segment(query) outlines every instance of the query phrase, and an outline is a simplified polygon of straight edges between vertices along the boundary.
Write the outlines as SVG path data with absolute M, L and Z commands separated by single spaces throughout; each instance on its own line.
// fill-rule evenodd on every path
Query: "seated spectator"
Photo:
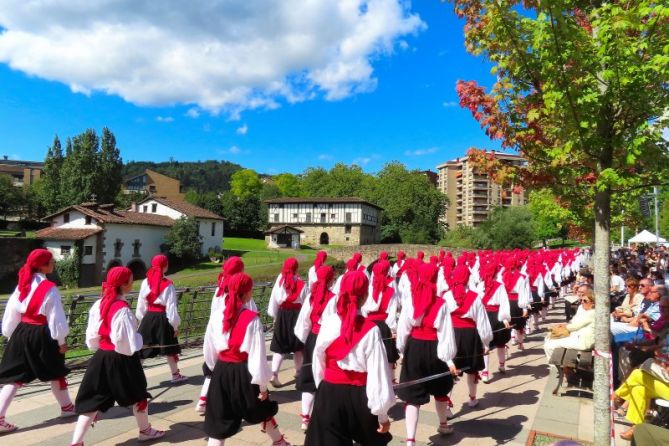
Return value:
M 580 300 L 581 304 L 572 320 L 569 324 L 560 324 L 555 327 L 558 331 L 566 329 L 569 334 L 567 337 L 555 338 L 549 333 L 545 341 L 544 348 L 546 356 L 550 360 L 554 350 L 557 348 L 562 348 L 580 350 L 589 350 L 593 348 L 594 344 L 595 297 L 592 289 L 588 287 L 581 287 L 582 291 Z M 572 368 L 564 368 L 565 376 L 569 377 L 572 371 Z
M 640 305 L 644 298 L 643 294 L 639 293 L 639 283 L 637 279 L 631 278 L 632 279 L 627 279 L 626 284 L 627 293 L 623 301 L 620 306 L 616 308 L 612 315 L 615 320 L 619 321 L 622 317 L 631 318 L 637 313 Z
M 623 278 L 619 274 L 619 270 L 618 266 L 614 265 L 610 267 L 610 291 L 615 293 L 625 291 L 625 286 L 626 284 Z
M 611 332 L 614 336 L 631 334 L 625 341 L 633 340 L 640 329 L 640 320 L 642 315 L 653 321 L 657 320 L 659 316 L 659 295 L 651 296 L 650 292 L 653 285 L 649 279 L 645 278 L 640 281 L 639 290 L 644 297 L 638 308 L 638 312 L 634 313 L 632 317 L 622 316 L 619 321 L 612 321 L 611 326 Z

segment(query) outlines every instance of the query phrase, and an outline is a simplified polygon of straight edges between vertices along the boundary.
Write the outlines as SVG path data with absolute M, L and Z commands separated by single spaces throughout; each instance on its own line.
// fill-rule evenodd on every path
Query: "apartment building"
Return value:
M 514 193 L 514 186 L 504 187 L 493 182 L 489 175 L 474 168 L 465 156 L 444 163 L 437 166 L 438 176 L 437 188 L 448 197 L 449 201 L 445 214 L 442 219 L 448 229 L 453 229 L 460 225 L 472 227 L 477 227 L 487 219 L 491 211 L 497 207 L 524 206 L 527 202 L 526 190 L 517 188 Z M 520 156 L 492 151 L 492 153 L 502 162 L 520 166 L 525 164 L 526 160 Z
M 3 156 L 0 160 L 0 175 L 7 175 L 11 177 L 14 186 L 18 187 L 31 186 L 36 180 L 40 178 L 44 164 L 41 162 L 28 161 L 10 160 L 8 156 Z
M 164 197 L 170 200 L 183 201 L 185 197 L 180 181 L 159 173 L 150 169 L 146 169 L 144 173 L 134 176 L 123 181 L 123 194 L 138 193 L 149 195 Z

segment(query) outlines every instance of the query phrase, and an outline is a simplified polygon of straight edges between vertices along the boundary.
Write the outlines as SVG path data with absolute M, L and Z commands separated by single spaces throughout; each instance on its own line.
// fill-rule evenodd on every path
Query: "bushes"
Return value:
M 78 249 L 74 247 L 71 253 L 62 259 L 56 262 L 55 268 L 61 283 L 67 288 L 74 288 L 78 287 L 80 274 L 80 261 Z
M 497 208 L 490 214 L 489 219 L 477 228 L 460 226 L 453 230 L 447 232 L 439 245 L 456 248 L 477 249 L 501 249 L 530 248 L 535 237 L 533 227 L 532 213 L 525 207 L 512 207 L 510 208 Z
M 169 253 L 184 264 L 197 260 L 201 257 L 202 239 L 199 233 L 199 225 L 196 219 L 182 217 L 173 224 L 166 237 L 166 242 L 168 246 Z

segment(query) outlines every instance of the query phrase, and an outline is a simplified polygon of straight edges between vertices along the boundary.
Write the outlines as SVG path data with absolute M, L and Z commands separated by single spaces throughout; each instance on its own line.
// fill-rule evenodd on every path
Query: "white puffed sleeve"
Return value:
M 223 309 L 220 305 L 218 311 L 212 312 L 205 333 L 203 347 L 203 356 L 208 368 L 213 371 L 213 370 L 218 359 L 217 338 L 222 336 L 222 329 Z M 227 349 L 227 338 L 226 336 L 225 346 Z M 219 299 L 222 301 L 223 297 L 219 298 L 215 298 L 215 300 Z
M 442 296 L 442 294 L 449 290 L 449 286 L 446 279 L 444 272 L 444 268 L 440 267 L 438 271 L 437 284 L 437 294 L 438 296 Z
M 398 313 L 399 299 L 399 294 L 397 290 L 393 287 L 393 294 L 391 298 L 387 307 L 387 317 L 385 321 L 386 325 L 392 330 L 390 331 L 396 332 L 397 328 Z
M 337 315 L 333 314 L 326 318 L 322 317 L 321 329 L 316 340 L 312 361 L 312 371 L 316 387 L 318 387 L 323 379 L 325 370 L 325 351 L 340 334 L 341 324 L 340 318 Z
M 367 359 L 365 367 L 367 373 L 366 392 L 368 400 L 368 407 L 372 413 L 378 417 L 379 424 L 388 421 L 388 412 L 395 404 L 395 394 L 392 385 L 391 371 L 378 327 L 373 327 L 353 349 L 363 349 L 364 355 Z
M 317 281 L 317 277 L 316 270 L 315 266 L 311 266 L 308 271 L 308 277 L 307 275 L 308 281 L 308 287 L 310 288 L 313 283 Z
M 282 277 L 282 274 L 279 274 L 272 289 L 269 302 L 267 311 L 269 316 L 275 319 L 278 315 L 279 305 L 285 301 L 286 297 L 286 292 L 282 285 L 279 283 Z
M 449 367 L 454 366 L 453 359 L 457 353 L 457 349 L 448 302 L 446 302 L 441 306 L 434 323 L 434 327 L 437 331 L 437 337 L 438 341 L 437 350 L 437 355 L 442 361 L 447 363 Z
M 262 325 L 259 317 L 255 317 L 248 326 L 246 332 L 243 343 L 240 347 L 240 351 L 248 353 L 248 369 L 251 376 L 251 383 L 259 386 L 262 392 L 267 391 L 267 385 L 271 379 L 272 374 L 267 359 L 265 343 L 265 338 Z
M 128 307 L 124 307 L 117 311 L 111 322 L 111 326 L 110 339 L 115 346 L 115 352 L 128 356 L 132 356 L 136 352 L 142 349 L 143 345 L 142 335 L 137 332 L 138 326 L 137 320 Z
M 100 317 L 100 304 L 101 300 L 97 300 L 92 306 L 89 311 L 87 328 L 86 331 L 86 344 L 90 351 L 94 351 L 98 350 L 99 346 L 100 336 L 98 332 L 100 327 L 101 322 Z
M 336 280 L 331 290 L 336 296 L 337 294 L 338 296 L 341 285 L 341 282 L 343 278 L 344 275 L 342 273 Z
M 166 308 L 166 316 L 170 324 L 176 332 L 178 329 L 181 321 L 180 317 L 178 313 L 178 296 L 175 288 L 173 284 L 171 284 L 164 289 L 160 297 L 164 304 Z
M 311 330 L 312 326 L 311 317 L 310 319 L 311 311 L 311 306 L 310 297 L 307 297 L 301 307 L 294 329 L 294 333 L 297 338 L 304 344 Z
M 482 303 L 480 298 L 476 298 L 465 316 L 470 318 L 475 321 L 478 334 L 485 348 L 489 345 L 493 337 L 492 329 L 483 304 Z
M 499 305 L 498 317 L 498 321 L 510 323 L 511 319 L 510 310 L 510 305 L 507 292 L 505 287 L 501 284 L 497 289 L 491 300 L 495 302 L 494 305 Z
M 413 318 L 413 303 L 411 298 L 403 300 L 396 330 L 396 345 L 400 353 L 403 353 L 408 339 L 415 322 Z
M 8 300 L 4 312 L 2 322 L 2 335 L 8 338 L 12 335 L 21 320 L 21 314 L 18 310 L 18 303 L 19 291 L 17 287 Z
M 53 286 L 49 291 L 44 299 L 40 313 L 46 316 L 48 325 L 52 339 L 56 340 L 60 346 L 66 344 L 66 338 L 69 332 L 69 325 L 64 310 L 60 294 L 57 287 Z
M 550 271 L 546 271 L 543 276 L 544 277 L 544 281 L 546 285 L 549 289 L 553 288 L 555 286 L 553 282 L 552 277 L 550 273 Z
M 521 275 L 521 276 L 516 283 L 514 290 L 518 295 L 518 304 L 519 308 L 524 309 L 528 308 L 530 304 L 531 300 L 531 292 L 530 288 L 529 281 L 526 277 Z
M 135 315 L 138 321 L 142 320 L 146 314 L 148 310 L 148 305 L 147 296 L 150 292 L 150 288 L 148 284 L 148 280 L 144 279 L 141 284 L 137 299 L 137 303 Z
M 534 281 L 534 282 L 533 286 L 537 287 L 537 292 L 540 297 L 542 297 L 545 291 L 545 284 L 543 278 L 541 274 L 538 274 Z

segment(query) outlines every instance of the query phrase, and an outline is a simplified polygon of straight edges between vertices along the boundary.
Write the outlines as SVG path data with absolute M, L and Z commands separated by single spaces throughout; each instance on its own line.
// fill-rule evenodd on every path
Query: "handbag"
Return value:
M 550 338 L 553 339 L 567 338 L 570 334 L 569 330 L 564 326 L 553 326 L 555 327 L 551 327 Z

